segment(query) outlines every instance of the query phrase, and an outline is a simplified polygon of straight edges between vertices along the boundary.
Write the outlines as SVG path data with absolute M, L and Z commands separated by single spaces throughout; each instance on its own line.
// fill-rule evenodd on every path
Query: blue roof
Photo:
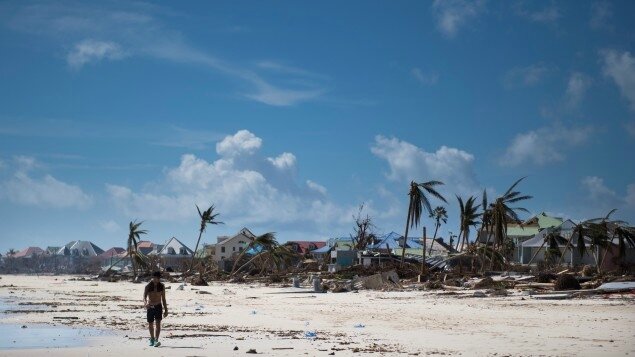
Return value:
M 311 253 L 316 253 L 318 254 L 327 253 L 333 248 L 327 245 L 325 246 L 311 251 Z
M 379 242 L 373 245 L 371 245 L 367 248 L 374 249 L 386 249 L 387 246 L 389 250 L 390 249 L 394 249 L 401 248 L 400 240 L 403 236 L 395 232 L 392 232 L 379 238 Z M 406 247 L 409 248 L 422 249 L 423 247 L 419 242 L 419 238 L 409 237 L 406 242 Z

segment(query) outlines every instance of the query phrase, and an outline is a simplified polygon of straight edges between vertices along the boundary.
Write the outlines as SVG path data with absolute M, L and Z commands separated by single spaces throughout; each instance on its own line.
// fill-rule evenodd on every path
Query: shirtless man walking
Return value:
M 144 295 L 144 305 L 147 310 L 147 320 L 149 325 L 150 339 L 149 346 L 159 347 L 161 344 L 159 341 L 159 337 L 161 329 L 161 323 L 162 317 L 166 317 L 168 314 L 165 292 L 165 288 L 164 284 L 160 282 L 161 274 L 159 271 L 153 273 L 152 281 L 145 286 Z

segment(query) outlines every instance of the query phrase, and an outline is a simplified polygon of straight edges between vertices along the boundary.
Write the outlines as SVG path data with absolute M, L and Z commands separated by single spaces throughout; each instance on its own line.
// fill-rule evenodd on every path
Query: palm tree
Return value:
M 478 208 L 479 210 L 480 205 L 474 205 L 476 198 L 471 195 L 465 203 L 464 203 L 462 198 L 457 195 L 457 199 L 459 203 L 460 209 L 460 230 L 459 237 L 457 243 L 456 250 L 459 251 L 459 243 L 461 247 L 460 251 L 464 249 L 465 244 L 469 242 L 470 227 L 474 226 L 475 228 L 478 224 L 477 220 L 483 213 L 477 213 Z
M 429 250 L 429 254 L 433 253 L 432 252 L 432 248 L 434 244 L 437 234 L 438 230 L 441 225 L 442 221 L 444 225 L 445 223 L 446 225 L 448 216 L 445 207 L 441 206 L 437 206 L 431 214 L 430 212 L 429 218 L 433 218 L 435 221 L 435 229 L 432 241 Z
M 275 237 L 275 233 L 269 232 L 262 235 L 256 237 L 248 244 L 246 248 L 242 250 L 236 258 L 234 262 L 230 276 L 234 275 L 245 267 L 253 261 L 263 252 L 268 252 L 272 251 L 280 245 Z M 248 250 L 252 249 L 250 248 L 260 249 L 260 252 L 258 252 L 246 263 L 241 266 L 237 269 L 239 263 Z
M 539 248 L 533 255 L 528 264 L 529 265 L 531 264 L 537 255 L 547 243 L 549 247 L 548 250 L 552 252 L 552 254 L 559 254 L 560 258 L 564 257 L 564 252 L 560 255 L 559 245 L 562 243 L 567 242 L 567 239 L 562 236 L 560 228 L 548 228 L 548 233 L 544 235 L 544 240 Z M 559 260 L 558 265 L 561 264 Z M 565 249 L 566 252 L 566 246 Z
M 11 248 L 6 253 L 8 259 L 10 263 L 10 268 L 12 272 L 14 268 L 14 264 L 15 256 L 17 253 L 17 252 L 15 249 Z
M 443 182 L 437 181 L 430 181 L 422 183 L 417 183 L 414 181 L 410 181 L 409 202 L 404 238 L 402 246 L 401 266 L 403 266 L 405 261 L 405 252 L 409 228 L 418 227 L 420 220 L 423 207 L 430 214 L 433 212 L 428 198 L 425 193 L 427 193 L 447 203 L 446 199 L 441 194 L 436 191 L 435 186 L 439 185 L 443 185 Z
M 618 253 L 617 258 L 621 261 L 626 255 L 626 246 L 635 247 L 635 230 L 632 228 L 624 226 L 620 224 L 615 224 L 613 231 L 613 236 L 618 239 Z M 612 252 L 612 244 L 608 246 Z M 606 257 L 606 251 L 603 260 L 603 262 Z
M 483 193 L 481 207 L 483 211 L 481 215 L 481 226 L 477 235 L 477 241 L 481 238 L 484 231 L 487 237 L 484 247 L 481 251 L 480 258 L 481 264 L 481 272 L 483 272 L 485 268 L 485 260 L 484 262 L 485 255 L 488 250 L 487 248 L 489 244 L 491 238 L 492 220 L 492 213 L 491 209 L 488 205 L 487 193 L 484 188 Z
M 202 235 L 206 228 L 208 224 L 216 225 L 225 223 L 216 220 L 220 213 L 214 213 L 215 208 L 213 204 L 206 210 L 202 212 L 198 206 L 196 205 L 197 210 L 200 218 L 200 223 L 199 234 L 195 248 L 192 254 L 189 271 L 191 271 L 193 267 L 194 259 L 198 249 Z
M 522 223 L 516 211 L 530 212 L 526 209 L 521 207 L 510 207 L 511 204 L 532 198 L 532 196 L 527 195 L 523 195 L 518 191 L 513 191 L 515 187 L 526 177 L 522 177 L 515 182 L 504 194 L 496 199 L 492 205 L 491 210 L 491 217 L 495 243 L 501 250 L 507 238 L 507 228 L 509 223 Z
M 146 265 L 146 259 L 145 255 L 138 250 L 138 243 L 142 234 L 147 234 L 147 230 L 141 230 L 140 227 L 143 222 L 131 221 L 129 224 L 129 234 L 127 244 L 127 253 L 130 258 L 133 269 L 134 278 L 136 279 L 137 275 L 137 265 L 142 267 Z

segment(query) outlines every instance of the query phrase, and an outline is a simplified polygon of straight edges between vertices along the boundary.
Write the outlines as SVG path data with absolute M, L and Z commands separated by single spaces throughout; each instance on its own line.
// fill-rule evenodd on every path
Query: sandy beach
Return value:
M 168 283 L 167 298 L 170 314 L 164 321 L 161 348 L 148 347 L 145 314 L 142 304 L 143 283 L 83 281 L 71 276 L 18 276 L 4 275 L 0 281 L 0 298 L 4 307 L 0 320 L 2 326 L 23 326 L 20 337 L 36 335 L 40 326 L 80 329 L 91 328 L 77 336 L 74 346 L 23 348 L 20 344 L 22 337 L 4 344 L 0 356 L 122 356 L 242 356 L 251 348 L 259 354 L 279 356 L 376 355 L 455 355 L 594 356 L 635 354 L 635 307 L 633 294 L 617 294 L 558 301 L 541 301 L 518 294 L 506 297 L 475 298 L 462 293 L 421 291 L 387 292 L 362 290 L 356 293 L 316 294 L 307 290 L 282 287 L 214 283 L 207 287 L 186 286 L 183 290 L 176 290 L 180 284 Z

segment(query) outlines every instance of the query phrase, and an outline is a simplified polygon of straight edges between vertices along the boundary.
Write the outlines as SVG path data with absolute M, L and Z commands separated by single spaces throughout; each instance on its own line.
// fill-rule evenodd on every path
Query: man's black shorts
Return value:
M 161 303 L 157 305 L 150 305 L 147 310 L 147 320 L 150 324 L 156 320 L 157 321 L 161 321 L 162 319 L 162 315 L 163 311 Z

